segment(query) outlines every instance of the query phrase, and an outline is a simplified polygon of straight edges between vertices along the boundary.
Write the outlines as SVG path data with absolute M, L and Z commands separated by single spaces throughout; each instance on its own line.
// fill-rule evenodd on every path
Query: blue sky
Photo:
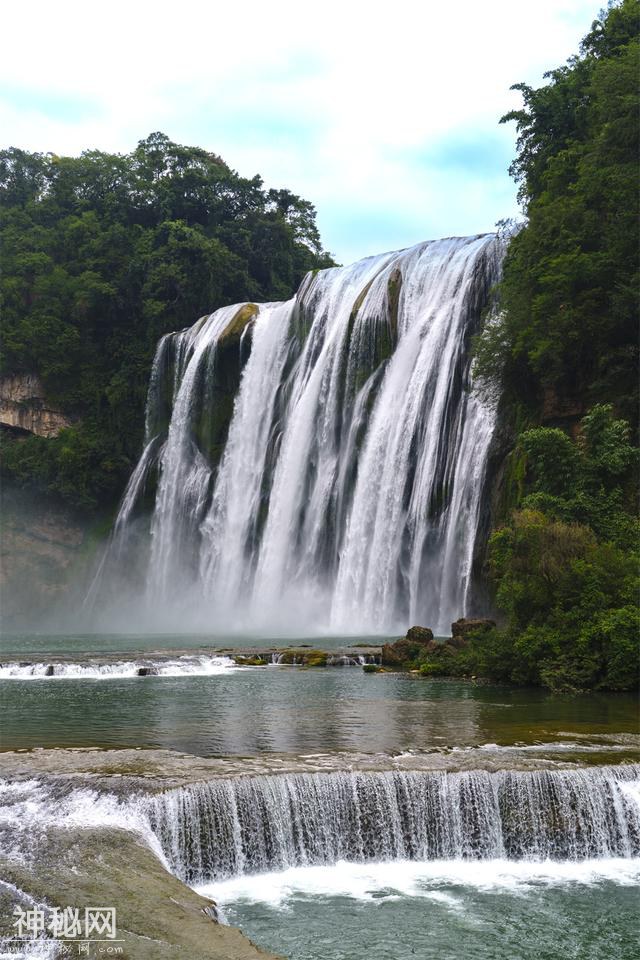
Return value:
M 218 153 L 244 176 L 260 174 L 268 185 L 289 188 L 315 203 L 323 242 L 343 262 L 434 237 L 490 231 L 497 220 L 517 213 L 516 190 L 506 170 L 514 154 L 515 129 L 497 124 L 501 115 L 521 103 L 510 85 L 521 80 L 539 86 L 544 72 L 565 62 L 598 13 L 600 4 L 583 0 L 482 0 L 438 0 L 397 0 L 393 3 L 326 0 L 321 4 L 184 0 L 180 3 L 111 0 L 109 4 L 33 0 L 3 12 L 4 42 L 0 68 L 0 143 L 28 149 L 73 154 L 92 148 L 125 152 L 155 129 L 180 142 L 199 145 Z

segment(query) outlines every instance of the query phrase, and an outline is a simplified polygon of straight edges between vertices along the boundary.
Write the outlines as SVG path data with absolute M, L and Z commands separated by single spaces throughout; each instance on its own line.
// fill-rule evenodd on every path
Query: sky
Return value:
M 243 176 L 261 175 L 268 187 L 285 187 L 315 204 L 323 243 L 341 263 L 441 236 L 464 235 L 491 230 L 499 219 L 517 215 L 516 188 L 507 171 L 515 151 L 515 124 L 499 125 L 499 117 L 522 102 L 510 85 L 522 81 L 539 87 L 545 71 L 559 66 L 576 51 L 602 4 L 588 0 L 386 0 L 324 0 L 318 4 L 277 0 L 172 0 L 112 0 L 101 4 L 71 0 L 34 0 L 4 6 L 0 75 L 0 146 L 75 155 L 86 149 L 128 152 L 152 131 L 160 130 L 179 143 L 201 146 L 220 155 Z

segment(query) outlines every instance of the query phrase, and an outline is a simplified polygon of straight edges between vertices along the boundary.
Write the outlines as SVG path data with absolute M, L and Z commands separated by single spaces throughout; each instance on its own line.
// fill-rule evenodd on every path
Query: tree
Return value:
M 480 348 L 480 373 L 486 378 L 500 376 L 507 400 L 523 407 L 535 416 L 549 387 L 560 397 L 580 397 L 587 405 L 610 401 L 634 426 L 637 422 L 636 384 L 638 259 L 637 251 L 638 193 L 636 180 L 640 130 L 637 119 L 640 66 L 640 5 L 637 0 L 624 0 L 601 16 L 567 65 L 546 74 L 549 83 L 539 88 L 516 84 L 523 97 L 523 107 L 504 116 L 502 122 L 515 121 L 518 131 L 517 156 L 510 170 L 517 180 L 528 223 L 510 242 L 500 291 L 501 309 L 499 326 L 487 329 L 490 350 Z
M 126 156 L 88 150 L 79 157 L 62 157 L 11 148 L 0 153 L 0 238 L 3 250 L 3 270 L 0 282 L 3 322 L 1 372 L 37 372 L 44 382 L 49 399 L 80 421 L 63 436 L 52 440 L 16 439 L 3 445 L 4 474 L 54 491 L 78 505 L 114 504 L 140 451 L 148 376 L 157 339 L 226 303 L 290 298 L 306 271 L 334 263 L 320 244 L 313 205 L 286 190 L 264 190 L 261 178 L 241 178 L 218 156 L 200 148 L 178 145 L 162 133 L 153 133 Z

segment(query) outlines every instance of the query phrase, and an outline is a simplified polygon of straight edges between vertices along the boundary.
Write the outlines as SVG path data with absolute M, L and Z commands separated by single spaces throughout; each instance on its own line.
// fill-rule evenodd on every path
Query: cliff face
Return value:
M 4 631 L 10 632 L 39 627 L 61 616 L 67 618 L 77 604 L 81 589 L 86 580 L 86 567 L 91 564 L 96 539 L 90 535 L 86 521 L 69 508 L 43 497 L 5 485 L 2 491 L 0 538 L 0 590 L 1 626 Z
M 42 383 L 35 373 L 8 375 L 0 378 L 0 425 L 10 428 L 24 431 L 47 438 L 56 436 L 63 428 L 70 426 L 72 421 L 60 411 L 54 409 L 47 403 Z

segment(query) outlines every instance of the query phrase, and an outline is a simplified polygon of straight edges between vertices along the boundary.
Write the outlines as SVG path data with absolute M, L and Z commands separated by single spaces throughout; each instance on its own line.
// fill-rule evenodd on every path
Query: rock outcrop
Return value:
M 451 624 L 452 636 L 450 642 L 452 646 L 459 648 L 465 645 L 470 635 L 475 633 L 487 631 L 496 627 L 496 622 L 490 619 L 484 618 L 461 618 Z
M 414 626 L 409 629 L 406 636 L 396 641 L 392 644 L 385 644 L 382 648 L 382 663 L 391 666 L 400 666 L 414 659 L 422 652 L 432 652 L 434 648 L 440 646 L 434 639 L 433 630 L 419 626 Z
M 63 429 L 71 425 L 72 421 L 60 411 L 52 408 L 46 401 L 44 389 L 38 375 L 31 373 L 0 376 L 0 425 L 13 429 L 27 432 L 46 438 L 55 437 Z
M 450 656 L 465 646 L 471 635 L 495 628 L 496 624 L 494 620 L 483 618 L 461 618 L 452 624 L 452 636 L 443 641 L 435 640 L 431 629 L 419 626 L 414 626 L 409 629 L 405 637 L 398 640 L 391 644 L 385 644 L 382 648 L 382 664 L 390 666 L 406 666 L 413 661 L 422 660 L 425 654 L 441 656 Z

